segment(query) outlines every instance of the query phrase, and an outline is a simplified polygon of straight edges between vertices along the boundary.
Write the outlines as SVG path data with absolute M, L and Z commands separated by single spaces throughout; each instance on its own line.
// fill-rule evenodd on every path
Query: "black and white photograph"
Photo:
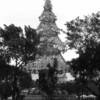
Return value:
M 98 0 L 0 0 L 0 100 L 100 100 L 100 1 Z

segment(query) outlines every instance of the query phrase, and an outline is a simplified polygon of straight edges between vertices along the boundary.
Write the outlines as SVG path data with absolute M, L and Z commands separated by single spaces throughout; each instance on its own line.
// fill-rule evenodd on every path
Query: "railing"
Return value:
M 39 95 L 28 95 L 24 97 L 23 100 L 96 100 L 96 98 L 90 97 L 92 98 L 87 97 L 89 98 L 80 98 L 73 96 L 68 96 L 64 95 L 60 96 L 61 95 L 57 96 L 51 96 L 53 97 Z

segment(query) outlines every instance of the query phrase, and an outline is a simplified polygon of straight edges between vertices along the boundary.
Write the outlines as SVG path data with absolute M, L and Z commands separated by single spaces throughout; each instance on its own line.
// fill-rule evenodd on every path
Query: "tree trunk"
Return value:
M 14 76 L 14 79 L 12 83 L 13 90 L 12 91 L 12 97 L 13 99 L 11 100 L 18 100 L 19 94 L 20 94 L 19 89 L 17 85 L 18 85 L 17 82 L 18 80 L 16 74 L 15 76 L 15 72 L 13 78 Z

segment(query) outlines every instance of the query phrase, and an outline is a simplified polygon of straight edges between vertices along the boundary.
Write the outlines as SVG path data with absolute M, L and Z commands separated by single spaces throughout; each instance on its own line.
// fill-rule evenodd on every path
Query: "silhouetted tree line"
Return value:
M 82 89 L 84 87 L 88 89 L 92 92 L 92 94 L 96 95 L 98 98 L 98 100 L 100 99 L 100 13 L 98 12 L 93 14 L 89 16 L 86 16 L 82 19 L 78 17 L 75 19 L 71 21 L 66 23 L 67 29 L 67 40 L 66 42 L 70 49 L 75 48 L 73 49 L 77 49 L 77 54 L 78 52 L 79 56 L 77 59 L 73 59 L 73 60 L 69 62 L 70 66 L 73 71 L 73 74 L 77 83 L 78 84 L 82 84 L 84 85 L 80 88 Z M 90 87 L 87 87 L 92 84 L 91 83 L 95 84 L 94 85 Z M 79 89 L 78 87 L 77 89 Z
M 18 100 L 19 92 L 20 94 L 20 89 L 29 88 L 31 85 L 32 87 L 32 80 L 30 74 L 25 71 L 24 67 L 30 60 L 33 61 L 35 60 L 35 55 L 36 55 L 38 51 L 37 50 L 37 45 L 39 42 L 39 37 L 36 33 L 36 30 L 32 28 L 29 26 L 25 26 L 24 31 L 24 33 L 21 27 L 18 27 L 12 24 L 8 26 L 6 25 L 4 25 L 4 28 L 0 28 L 0 89 L 1 87 L 0 92 L 1 97 L 7 99 L 8 94 L 7 94 L 8 92 L 10 96 L 11 94 L 13 98 L 13 100 Z M 14 65 L 12 66 L 10 65 L 11 61 L 14 61 Z M 11 89 L 11 93 L 10 91 Z
M 1 56 L 0 59 L 0 93 L 1 99 L 5 98 L 6 100 L 8 96 L 12 96 L 14 100 L 17 99 L 18 99 L 18 98 L 20 94 L 20 92 L 22 89 L 29 88 L 32 86 L 32 80 L 30 74 L 25 71 L 22 70 L 14 66 L 13 66 L 6 64 L 6 63 L 2 58 Z

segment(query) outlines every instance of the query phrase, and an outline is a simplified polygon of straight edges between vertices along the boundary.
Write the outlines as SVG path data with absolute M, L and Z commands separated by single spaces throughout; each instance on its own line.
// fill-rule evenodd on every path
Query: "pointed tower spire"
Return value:
M 54 13 L 52 11 L 52 5 L 50 0 L 46 0 L 45 3 L 44 7 L 44 11 L 43 12 L 39 18 L 39 20 L 43 22 L 54 23 L 56 21 L 56 17 Z
M 46 0 L 44 7 L 44 10 L 48 10 L 51 11 L 52 9 L 51 1 L 50 0 Z
M 40 17 L 39 16 L 40 23 L 37 29 L 37 32 L 40 36 L 39 53 L 40 51 L 39 61 L 37 61 L 37 64 L 40 64 L 40 68 L 42 67 L 46 68 L 46 67 L 48 63 L 52 64 L 53 60 L 53 58 L 57 58 L 58 64 L 58 69 L 61 70 L 66 69 L 66 63 L 63 58 L 61 54 L 61 51 L 64 50 L 65 45 L 64 44 L 59 38 L 58 36 L 59 32 L 60 34 L 59 29 L 56 24 L 56 17 L 54 13 L 52 11 L 52 7 L 51 2 L 50 0 L 46 0 L 45 2 L 44 9 Z
M 64 50 L 65 46 L 63 42 L 59 39 L 58 34 L 60 33 L 59 29 L 56 24 L 56 17 L 54 13 L 52 11 L 52 7 L 51 2 L 50 0 L 46 0 L 45 3 L 43 12 L 39 18 L 40 22 L 40 23 L 37 29 L 37 34 L 39 34 L 40 38 L 40 42 L 38 46 L 38 50 L 39 54 L 36 56 L 36 60 L 34 62 L 30 62 L 26 67 L 27 69 L 27 66 L 30 66 L 31 70 L 33 67 L 33 71 L 35 69 L 37 70 L 48 69 L 47 65 L 50 64 L 53 68 L 54 60 L 56 57 L 58 64 L 57 62 L 58 67 L 57 65 L 57 70 L 59 70 L 63 72 L 65 72 L 66 69 L 68 71 L 69 70 L 69 66 L 66 65 L 66 63 L 61 54 L 62 50 Z

